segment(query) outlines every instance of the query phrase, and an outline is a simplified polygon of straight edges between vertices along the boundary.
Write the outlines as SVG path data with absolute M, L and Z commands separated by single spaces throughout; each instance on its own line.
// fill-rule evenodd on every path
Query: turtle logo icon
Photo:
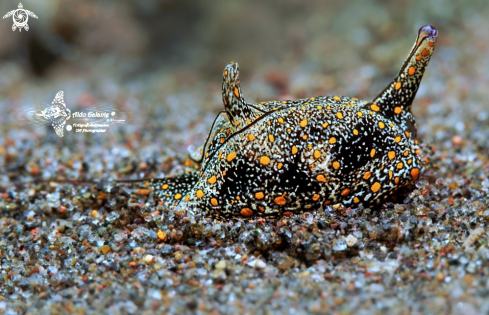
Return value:
M 11 16 L 13 17 L 13 23 L 12 30 L 15 31 L 18 27 L 19 31 L 21 31 L 23 27 L 27 32 L 29 29 L 29 27 L 27 23 L 28 21 L 29 16 L 30 16 L 37 19 L 38 17 L 32 12 L 28 10 L 23 9 L 23 6 L 20 2 L 17 9 L 9 12 L 3 16 L 3 19 L 7 18 Z

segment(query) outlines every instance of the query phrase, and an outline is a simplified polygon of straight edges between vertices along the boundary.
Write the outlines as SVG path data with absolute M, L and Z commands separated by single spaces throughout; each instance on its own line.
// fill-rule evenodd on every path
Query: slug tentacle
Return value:
M 417 38 L 413 47 L 406 60 L 400 70 L 397 77 L 370 103 L 365 107 L 395 121 L 397 124 L 406 124 L 404 129 L 409 131 L 415 133 L 414 119 L 411 114 L 411 106 L 427 66 L 435 47 L 438 33 L 437 29 L 430 24 L 419 29 Z
M 230 62 L 225 68 L 223 72 L 222 97 L 225 110 L 228 115 L 233 133 L 243 128 L 262 115 L 263 112 L 257 109 L 246 102 L 240 88 L 239 73 L 239 67 L 237 62 Z

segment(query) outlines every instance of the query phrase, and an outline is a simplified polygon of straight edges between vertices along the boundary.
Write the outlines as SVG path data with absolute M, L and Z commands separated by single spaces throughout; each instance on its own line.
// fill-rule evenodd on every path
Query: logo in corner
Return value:
M 29 29 L 29 27 L 27 23 L 28 21 L 29 16 L 30 16 L 37 19 L 39 18 L 32 12 L 28 10 L 23 9 L 23 7 L 22 3 L 19 3 L 18 8 L 9 12 L 3 16 L 3 19 L 7 18 L 11 16 L 13 17 L 13 23 L 12 30 L 14 31 L 18 28 L 20 33 L 22 29 L 23 27 L 27 32 Z
M 64 95 L 64 91 L 59 91 L 56 95 L 53 101 L 51 106 L 45 109 L 39 113 L 34 113 L 38 116 L 42 117 L 51 123 L 56 133 L 59 137 L 63 137 L 63 132 L 66 121 L 70 118 L 71 112 L 66 106 L 63 95 Z

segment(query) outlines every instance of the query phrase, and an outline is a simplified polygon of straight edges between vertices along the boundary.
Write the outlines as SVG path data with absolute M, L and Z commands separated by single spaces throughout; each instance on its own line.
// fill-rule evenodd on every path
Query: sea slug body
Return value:
M 202 163 L 199 171 L 191 171 L 169 178 L 152 181 L 156 196 L 171 207 L 179 205 L 186 207 L 191 211 L 201 211 L 208 217 L 270 217 L 285 216 L 319 209 L 325 205 L 341 204 L 346 207 L 366 206 L 380 203 L 396 193 L 399 189 L 413 184 L 419 177 L 423 169 L 423 163 L 419 158 L 419 148 L 415 121 L 411 111 L 411 106 L 435 46 L 438 32 L 434 26 L 427 25 L 419 30 L 415 44 L 396 78 L 373 100 L 369 102 L 342 96 L 323 96 L 294 100 L 265 102 L 254 104 L 246 102 L 240 89 L 238 63 L 232 62 L 225 67 L 223 74 L 223 96 L 224 110 L 216 118 L 200 157 L 193 156 Z

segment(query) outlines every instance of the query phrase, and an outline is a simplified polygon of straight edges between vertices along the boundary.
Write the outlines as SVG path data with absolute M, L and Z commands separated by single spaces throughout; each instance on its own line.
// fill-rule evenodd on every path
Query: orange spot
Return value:
M 408 74 L 411 75 L 413 75 L 415 72 L 415 68 L 411 66 L 408 70 Z
M 284 122 L 283 118 L 279 117 L 278 120 L 279 123 L 283 124 Z
M 259 206 L 259 210 L 260 212 L 264 212 L 265 208 L 263 206 Z
M 401 137 L 400 136 L 396 136 L 395 141 L 397 143 L 399 143 L 401 141 Z
M 258 199 L 263 199 L 264 197 L 264 196 L 263 192 L 258 192 L 255 194 L 255 198 Z
M 247 138 L 249 141 L 253 141 L 255 138 L 256 137 L 252 134 L 248 134 Z
M 228 154 L 227 159 L 228 162 L 231 162 L 235 157 L 236 159 L 236 153 L 234 152 L 230 152 L 232 153 Z
M 202 198 L 204 195 L 203 191 L 201 190 L 197 190 L 196 194 L 197 198 Z
M 218 202 L 216 198 L 212 198 L 211 200 L 211 204 L 214 206 L 217 206 L 218 204 Z
M 270 158 L 269 158 L 266 156 L 262 156 L 260 159 L 260 163 L 263 165 L 268 165 L 270 162 Z
M 185 202 L 188 202 L 189 198 L 190 200 L 190 195 L 186 195 L 185 200 Z
M 404 165 L 403 164 L 402 162 L 401 162 L 397 164 L 397 168 L 400 169 L 402 169 Z
M 401 88 L 402 84 L 401 82 L 397 82 L 395 86 L 395 89 L 398 90 Z
M 394 108 L 394 113 L 396 114 L 400 114 L 402 112 L 402 108 L 398 106 Z
M 375 156 L 376 150 L 374 149 L 372 149 L 370 153 L 371 158 L 373 158 Z
M 360 99 L 353 97 L 352 96 L 352 100 L 357 101 Z
M 389 179 L 392 179 L 393 176 L 393 172 L 391 171 L 389 171 Z
M 175 200 L 178 200 L 182 198 L 182 195 L 179 193 L 177 193 L 174 197 Z
M 339 113 L 336 113 L 337 118 L 339 119 L 343 119 L 344 118 L 341 112 L 337 112 Z
M 305 127 L 307 124 L 307 119 L 303 119 L 300 123 L 301 128 L 302 127 Z
M 239 92 L 238 87 L 235 87 L 234 89 L 234 93 L 236 97 L 239 97 Z
M 350 189 L 346 188 L 347 189 L 342 190 L 341 194 L 342 196 L 346 196 L 350 193 Z
M 400 177 L 396 177 L 394 181 L 395 181 L 395 184 L 398 184 L 400 179 L 398 178 Z
M 308 136 L 307 135 L 303 135 L 302 137 L 305 141 L 306 140 Z
M 360 117 L 364 116 L 363 115 L 363 113 L 361 112 L 357 112 L 357 115 Z
M 416 149 L 415 152 L 416 155 L 420 154 L 420 150 L 418 149 Z
M 358 130 L 357 129 L 353 129 L 353 133 L 354 135 L 358 135 Z
M 164 184 L 163 186 L 162 184 L 162 189 L 166 190 L 167 188 L 168 190 L 169 185 L 168 184 Z
M 381 120 L 378 124 L 381 129 L 385 128 L 385 125 Z
M 226 176 L 226 171 L 223 171 L 222 174 L 224 176 Z
M 429 50 L 428 49 L 424 49 L 422 52 L 422 55 L 425 56 L 429 55 Z
M 371 107 L 372 110 L 377 112 L 378 111 L 380 110 L 379 106 L 375 104 L 372 104 Z
M 409 151 L 407 150 L 402 154 L 407 157 L 409 155 Z
M 328 123 L 326 122 L 322 124 L 322 127 L 325 128 L 328 126 Z
M 322 106 L 317 106 L 317 109 L 320 110 L 322 109 Z
M 368 171 L 364 174 L 363 178 L 366 180 L 367 180 L 371 177 L 371 173 L 372 172 Z
M 396 154 L 395 155 L 395 151 L 389 151 L 388 153 L 388 157 L 390 160 L 394 159 Z
M 221 150 L 218 155 L 218 159 L 221 159 L 222 157 L 223 152 Z
M 331 137 L 329 140 L 329 143 L 332 144 L 336 143 L 336 138 L 335 137 Z
M 287 211 L 282 214 L 285 216 L 289 216 L 293 214 L 293 212 L 289 211 Z
M 208 181 L 210 184 L 214 184 L 216 181 L 216 176 L 213 175 L 213 176 L 208 179 Z
M 318 175 L 316 178 L 317 181 L 322 182 L 326 182 L 326 177 L 325 179 L 324 175 Z
M 253 211 L 249 208 L 243 208 L 240 212 L 242 216 L 248 217 L 253 215 Z
M 318 159 L 322 156 L 321 155 L 320 151 L 316 150 L 314 152 L 314 158 Z
M 375 193 L 379 191 L 381 187 L 381 184 L 379 182 L 375 182 L 371 187 L 371 190 Z
M 224 72 L 225 77 L 226 76 L 228 75 L 228 71 L 226 69 Z
M 271 134 L 270 133 L 268 137 L 270 142 L 274 142 L 274 136 Z
M 412 159 L 409 159 L 407 163 L 410 165 L 412 163 Z
M 277 169 L 281 169 L 283 165 L 282 163 L 278 163 L 277 168 Z
M 434 42 L 429 42 L 428 45 L 429 47 L 433 47 L 434 46 Z
M 223 142 L 224 144 L 225 138 L 221 138 L 220 141 L 221 145 Z
M 410 132 L 406 131 L 405 132 L 406 135 L 409 139 L 410 135 Z
M 328 205 L 332 202 L 330 200 L 326 200 L 328 201 L 325 201 L 324 205 Z
M 419 169 L 417 168 L 413 168 L 411 171 L 411 175 L 413 179 L 414 180 L 416 181 L 418 179 L 419 175 Z
M 340 168 L 340 163 L 337 161 L 336 160 L 333 164 L 333 168 L 337 170 Z
M 354 197 L 353 201 L 355 202 L 353 203 L 359 203 L 360 201 L 358 197 Z
M 286 203 L 286 199 L 284 197 L 286 193 L 282 194 L 284 195 L 275 198 L 274 201 L 277 205 L 285 205 Z
M 334 96 L 333 99 L 340 101 L 342 99 L 340 97 L 336 96 Z
M 293 146 L 292 149 L 292 154 L 296 154 L 298 151 L 297 147 L 295 146 Z
M 416 60 L 419 60 L 417 61 L 421 60 L 421 55 L 417 55 L 416 58 Z
M 314 200 L 312 201 L 317 201 L 320 197 L 318 194 L 314 194 L 312 199 Z

